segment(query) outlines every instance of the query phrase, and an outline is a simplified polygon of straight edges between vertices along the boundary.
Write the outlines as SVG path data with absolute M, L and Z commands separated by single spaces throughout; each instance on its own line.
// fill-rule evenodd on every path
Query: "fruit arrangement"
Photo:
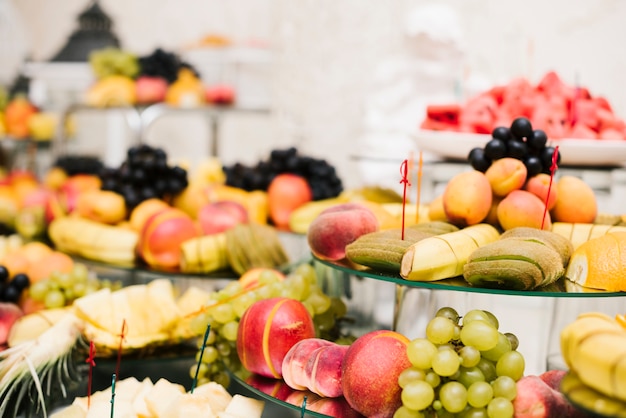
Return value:
M 244 378 L 251 371 L 270 378 L 280 378 L 283 374 L 283 361 L 291 347 L 300 340 L 315 337 L 339 343 L 350 343 L 352 339 L 342 333 L 339 326 L 346 313 L 346 306 L 340 298 L 327 296 L 318 285 L 315 269 L 305 262 L 286 275 L 272 269 L 253 269 L 241 276 L 239 280 L 210 295 L 203 308 L 194 315 L 190 327 L 196 334 L 205 333 L 207 325 L 211 326 L 204 350 L 198 377 L 200 383 L 209 380 L 220 382 L 227 387 L 230 378 L 225 368 Z M 196 368 L 190 371 L 193 377 Z
M 7 103 L 0 103 L 0 137 L 6 137 L 19 140 L 28 139 L 33 139 L 39 141 L 50 141 L 54 136 L 58 122 L 58 116 L 50 112 L 44 111 L 33 104 L 27 97 L 22 94 L 17 94 L 7 99 Z
M 421 124 L 421 129 L 436 130 L 443 130 L 489 134 L 498 126 L 509 126 L 517 116 L 528 118 L 536 128 L 545 132 L 548 138 L 555 140 L 566 138 L 589 139 L 615 139 L 620 140 L 626 138 L 626 123 L 614 113 L 608 101 L 600 96 L 593 96 L 586 87 L 568 85 L 554 72 L 549 72 L 534 86 L 526 78 L 517 78 L 504 85 L 496 86 L 489 90 L 469 99 L 464 105 L 456 104 L 440 104 L 428 106 L 425 120 Z
M 97 81 L 86 91 L 85 100 L 87 105 L 97 107 L 148 105 L 162 102 L 172 106 L 185 107 L 198 107 L 206 104 L 227 105 L 235 102 L 235 91 L 231 86 L 225 85 L 204 86 L 199 73 L 189 64 L 184 62 L 174 53 L 158 48 L 148 55 L 140 57 L 133 53 L 115 48 L 106 48 L 94 51 L 90 54 L 89 61 Z

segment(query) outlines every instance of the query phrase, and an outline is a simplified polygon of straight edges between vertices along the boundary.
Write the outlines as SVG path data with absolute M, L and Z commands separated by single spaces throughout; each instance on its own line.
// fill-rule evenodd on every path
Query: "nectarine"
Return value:
M 403 335 L 393 331 L 383 330 L 370 332 L 358 338 L 350 347 L 345 355 L 342 366 L 342 386 L 344 397 L 353 409 L 368 417 L 377 418 L 391 418 L 401 405 L 401 389 L 398 383 L 398 378 L 401 372 L 411 366 L 407 354 L 407 347 L 409 340 Z
M 205 235 L 220 233 L 225 231 L 239 224 L 248 222 L 248 214 L 246 208 L 238 202 L 230 201 L 219 201 L 205 204 L 198 212 L 197 217 L 199 223 Z
M 289 173 L 284 173 L 276 176 L 270 183 L 267 190 L 269 210 L 269 216 L 275 226 L 282 229 L 288 229 L 289 223 L 289 216 L 293 211 L 305 203 L 311 201 L 313 197 L 311 189 L 306 179 L 300 176 Z
M 282 374 L 282 366 L 284 358 L 293 345 L 302 340 L 315 337 L 315 329 L 312 318 L 304 305 L 298 300 L 280 297 L 258 300 L 246 310 L 241 318 L 238 329 L 237 342 L 237 352 L 243 366 L 248 370 L 266 377 L 280 378 Z

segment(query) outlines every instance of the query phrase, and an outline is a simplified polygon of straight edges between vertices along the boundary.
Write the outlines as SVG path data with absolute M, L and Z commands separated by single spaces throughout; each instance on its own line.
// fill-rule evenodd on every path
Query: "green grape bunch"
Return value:
M 212 293 L 201 313 L 194 317 L 190 325 L 195 335 L 204 335 L 208 324 L 212 326 L 202 353 L 202 341 L 200 341 L 196 361 L 200 361 L 200 355 L 202 355 L 200 366 L 194 365 L 190 368 L 190 376 L 194 377 L 198 368 L 198 385 L 210 381 L 217 382 L 228 388 L 230 382 L 230 373 L 235 374 L 244 379 L 249 373 L 242 366 L 237 355 L 236 344 L 239 322 L 245 311 L 256 301 L 276 297 L 286 297 L 301 301 L 311 315 L 315 324 L 317 337 L 341 343 L 348 344 L 354 340 L 353 336 L 342 333 L 340 324 L 346 319 L 347 308 L 341 298 L 327 296 L 318 285 L 315 270 L 311 264 L 305 263 L 299 265 L 282 280 L 276 273 L 268 269 L 260 274 L 258 285 L 251 289 L 243 288 L 239 281 L 232 282 L 222 289 Z
M 490 312 L 478 309 L 470 310 L 462 318 L 454 308 L 445 307 L 440 309 L 427 325 L 425 337 L 412 340 L 407 347 L 407 356 L 412 365 L 400 374 L 397 382 L 402 389 L 401 395 L 402 405 L 394 414 L 394 418 L 459 417 L 510 418 L 514 416 L 513 401 L 517 395 L 516 382 L 524 375 L 525 359 L 517 349 L 520 342 L 514 334 L 500 332 L 498 319 Z
M 137 76 L 140 70 L 138 58 L 135 54 L 116 48 L 109 47 L 91 52 L 89 56 L 89 62 L 96 77 L 99 79 L 115 75 L 119 75 L 133 78 Z

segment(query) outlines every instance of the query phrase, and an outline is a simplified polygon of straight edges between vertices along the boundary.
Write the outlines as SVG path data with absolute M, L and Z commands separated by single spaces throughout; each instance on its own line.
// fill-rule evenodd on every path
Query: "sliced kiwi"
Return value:
M 517 227 L 504 232 L 499 239 L 501 240 L 513 237 L 530 238 L 536 238 L 546 243 L 559 253 L 561 257 L 563 266 L 567 265 L 574 249 L 571 241 L 563 236 L 554 232 L 530 227 Z

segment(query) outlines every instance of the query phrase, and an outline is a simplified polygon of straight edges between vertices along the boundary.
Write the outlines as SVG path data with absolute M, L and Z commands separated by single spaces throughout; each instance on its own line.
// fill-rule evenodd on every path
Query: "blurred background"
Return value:
M 143 134 L 146 141 L 166 147 L 172 157 L 192 163 L 210 153 L 212 141 L 219 140 L 219 157 L 226 163 L 255 161 L 276 147 L 295 145 L 305 153 L 326 158 L 334 164 L 348 188 L 368 181 L 377 168 L 367 162 L 372 158 L 400 160 L 416 149 L 412 136 L 424 117 L 426 104 L 465 99 L 496 84 L 521 76 L 536 84 L 543 74 L 553 69 L 567 83 L 587 86 L 594 94 L 606 97 L 617 115 L 626 116 L 626 54 L 620 53 L 620 42 L 626 39 L 626 2 L 615 0 L 584 1 L 580 0 L 529 1 L 471 0 L 461 1 L 393 0 L 382 2 L 371 0 L 180 0 L 176 2 L 140 0 L 100 0 L 96 4 L 111 20 L 111 30 L 122 49 L 144 56 L 159 48 L 176 53 L 196 68 L 205 82 L 232 83 L 238 90 L 238 104 L 244 111 L 223 112 L 215 127 L 193 112 L 168 115 L 154 122 Z M 95 5 L 93 1 L 0 0 L 0 84 L 12 83 L 21 72 L 30 76 L 32 99 L 45 108 L 57 111 L 67 108 L 92 81 L 89 70 L 40 65 L 52 61 L 79 27 L 79 15 Z M 102 154 L 108 163 L 117 164 L 132 136 L 121 115 L 87 114 L 78 114 L 76 134 L 82 147 Z M 230 53 L 216 47 L 215 40 L 226 41 Z

